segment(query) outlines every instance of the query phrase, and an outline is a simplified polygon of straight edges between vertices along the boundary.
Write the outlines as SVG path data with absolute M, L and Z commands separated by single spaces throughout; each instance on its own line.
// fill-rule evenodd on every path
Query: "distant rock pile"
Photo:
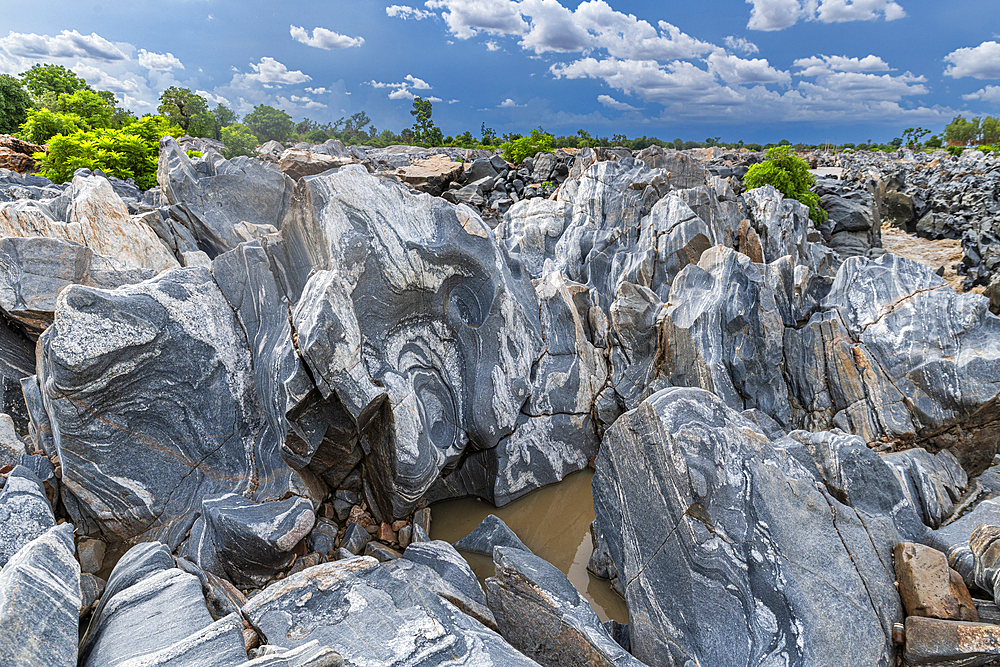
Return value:
M 163 137 L 153 192 L 82 169 L 66 187 L 3 171 L 0 183 L 0 567 L 0 651 L 17 665 L 166 666 L 529 664 L 702 665 L 895 664 L 900 651 L 914 664 L 969 657 L 939 638 L 966 630 L 928 624 L 894 585 L 917 546 L 937 550 L 935 590 L 954 593 L 958 614 L 937 620 L 967 623 L 978 605 L 967 591 L 994 595 L 993 526 L 1000 525 L 1000 482 L 993 467 L 1000 439 L 1000 322 L 981 295 L 954 293 L 930 267 L 883 252 L 879 231 L 900 191 L 877 178 L 821 181 L 817 188 L 832 216 L 824 228 L 813 228 L 806 207 L 768 186 L 744 193 L 738 178 L 759 155 L 598 148 L 542 155 L 513 166 L 496 155 L 420 149 L 264 144 L 261 157 L 225 160 L 209 142 L 197 159 L 171 137 Z M 456 546 L 493 556 L 497 575 L 483 587 L 452 545 L 430 540 L 430 502 L 472 495 L 499 506 L 594 465 L 595 549 L 590 565 L 626 598 L 631 623 L 603 625 L 562 573 L 527 549 L 495 516 Z

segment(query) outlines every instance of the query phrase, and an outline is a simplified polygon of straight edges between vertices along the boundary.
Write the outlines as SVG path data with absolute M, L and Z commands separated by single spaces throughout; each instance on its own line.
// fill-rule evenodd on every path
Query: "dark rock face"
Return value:
M 589 604 L 557 568 L 544 560 L 524 550 L 498 546 L 494 552 L 496 577 L 487 579 L 488 598 L 502 635 L 517 649 L 540 664 L 554 667 L 578 664 L 626 667 L 642 667 L 643 663 L 633 657 L 612 639 Z
M 498 517 L 491 514 L 486 517 L 471 533 L 455 543 L 455 548 L 461 551 L 491 556 L 495 548 L 499 546 L 530 551 L 510 528 Z
M 279 456 L 277 439 L 261 437 L 266 429 L 254 383 L 248 345 L 242 328 L 207 270 L 193 268 L 164 273 L 148 282 L 108 292 L 74 285 L 60 293 L 54 325 L 40 338 L 39 383 L 46 388 L 42 399 L 63 470 L 62 484 L 73 501 L 66 504 L 73 516 L 98 522 L 101 530 L 116 540 L 159 539 L 175 547 L 193 523 L 204 498 L 232 492 L 244 494 L 255 502 L 281 499 L 291 492 L 306 496 L 309 487 Z
M 889 552 L 899 538 L 887 520 L 844 506 L 817 486 L 815 477 L 792 457 L 777 450 L 751 423 L 705 390 L 673 388 L 658 392 L 610 428 L 603 442 L 593 483 L 596 517 L 622 579 L 629 610 L 632 654 L 649 665 L 682 665 L 691 658 L 702 664 L 756 665 L 779 652 L 789 664 L 827 664 L 838 662 L 890 665 L 895 659 L 890 626 L 902 616 Z M 663 531 L 644 530 L 649 525 L 665 526 Z
M 970 548 L 970 539 L 978 525 L 1000 525 L 1000 498 L 989 498 L 976 505 L 969 513 L 941 528 L 928 532 L 926 539 L 927 544 L 947 554 L 949 566 L 959 573 L 970 588 L 976 586 L 974 554 Z
M 209 160 L 200 160 L 199 165 L 205 172 L 199 171 L 173 138 L 168 136 L 161 139 L 157 180 L 168 203 L 174 208 L 172 215 L 176 215 L 197 241 L 198 248 L 208 254 L 210 258 L 234 248 L 246 239 L 237 232 L 237 226 L 243 222 L 277 228 L 288 206 L 295 183 L 282 172 L 245 157 L 238 157 L 231 161 L 224 160 L 215 152 Z
M 79 612 L 81 605 L 79 565 L 73 556 L 73 527 L 70 523 L 51 528 L 25 545 L 5 563 L 0 573 L 0 649 L 5 665 L 12 667 L 33 667 L 40 665 L 71 667 L 77 665 L 77 645 L 79 637 Z
M 490 665 L 537 665 L 514 649 L 498 635 L 428 590 L 396 577 L 373 558 L 361 557 L 317 566 L 291 576 L 259 593 L 243 609 L 243 613 L 268 641 L 294 648 L 312 639 L 337 649 L 347 664 L 377 664 L 392 667 L 411 664 L 432 665 L 465 664 Z M 362 635 L 357 628 L 367 629 Z
M 360 167 L 346 167 L 335 173 L 301 180 L 292 208 L 282 226 L 290 257 L 306 259 L 317 271 L 292 299 L 298 302 L 292 315 L 303 356 L 325 398 L 335 392 L 367 442 L 366 469 L 378 507 L 384 516 L 403 517 L 446 467 L 455 465 L 467 447 L 490 449 L 517 427 L 520 410 L 530 391 L 527 381 L 541 342 L 531 285 L 512 271 L 488 229 L 475 214 L 429 197 L 412 195 L 398 185 L 371 177 Z

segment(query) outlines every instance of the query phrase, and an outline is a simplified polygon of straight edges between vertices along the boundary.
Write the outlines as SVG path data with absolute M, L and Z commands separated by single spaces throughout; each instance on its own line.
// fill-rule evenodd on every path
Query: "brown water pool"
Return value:
M 602 621 L 613 619 L 623 623 L 629 622 L 624 601 L 612 590 L 609 582 L 596 578 L 586 569 L 592 550 L 590 524 L 594 519 L 591 485 L 593 471 L 587 470 L 567 476 L 562 482 L 538 490 L 502 508 L 496 508 L 477 499 L 466 498 L 438 503 L 432 506 L 431 538 L 454 543 L 469 533 L 489 514 L 494 514 L 503 520 L 533 552 L 559 568 L 590 603 Z M 481 581 L 494 574 L 492 559 L 482 555 L 463 553 Z

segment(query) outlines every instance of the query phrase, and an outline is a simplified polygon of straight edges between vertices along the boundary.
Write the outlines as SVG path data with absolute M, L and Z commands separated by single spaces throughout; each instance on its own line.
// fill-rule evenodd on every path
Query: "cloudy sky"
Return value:
M 374 1 L 310 0 L 288 3 L 252 0 L 160 0 L 155 3 L 80 0 L 5 3 L 0 36 L 0 72 L 19 73 L 39 61 L 68 65 L 97 88 L 113 90 L 128 108 L 140 113 L 155 111 L 159 94 L 170 85 L 186 86 L 243 114 L 262 102 L 283 108 L 294 117 L 328 122 L 364 109 L 378 129 L 409 127 L 414 95 L 434 100 L 434 119 L 447 135 L 469 130 L 478 135 L 482 122 L 502 133 L 540 127 L 561 135 L 583 128 L 596 135 L 626 134 L 701 140 L 719 135 L 724 141 L 887 141 L 912 125 L 939 131 L 957 114 L 1000 115 L 1000 0 L 585 0 L 429 0 L 400 5 Z

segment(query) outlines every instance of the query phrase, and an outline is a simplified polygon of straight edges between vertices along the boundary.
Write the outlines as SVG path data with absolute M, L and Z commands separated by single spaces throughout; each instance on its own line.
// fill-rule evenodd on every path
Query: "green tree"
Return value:
M 932 148 L 941 148 L 943 144 L 942 138 L 938 135 L 933 135 L 925 142 L 925 146 Z
M 988 115 L 981 123 L 980 127 L 981 131 L 980 141 L 984 144 L 995 144 L 1000 143 L 1000 119 Z
M 246 126 L 238 123 L 234 123 L 221 129 L 221 139 L 224 145 L 223 156 L 227 159 L 231 159 L 237 156 L 253 156 L 255 153 L 255 149 L 258 144 L 258 137 Z
M 43 108 L 29 110 L 27 120 L 20 128 L 17 135 L 26 141 L 37 144 L 45 144 L 54 136 L 62 134 L 72 134 L 78 131 L 90 128 L 84 119 L 74 114 L 66 114 L 51 111 L 43 107 Z
M 257 105 L 252 112 L 245 117 L 243 122 L 260 142 L 274 141 L 284 141 L 288 139 L 295 127 L 291 117 L 284 111 L 265 105 Z
M 437 128 L 431 119 L 433 111 L 433 106 L 431 101 L 416 97 L 413 101 L 413 108 L 409 113 L 416 118 L 412 129 L 414 136 L 418 142 L 431 145 L 438 144 L 443 142 L 443 134 L 439 128 Z
M 552 152 L 552 137 L 539 128 L 532 129 L 530 136 L 504 142 L 500 147 L 506 160 L 519 165 L 526 157 L 530 157 L 540 152 Z
M 216 140 L 221 140 L 221 129 L 237 122 L 237 114 L 231 109 L 219 103 L 216 108 L 211 112 L 214 122 L 213 135 Z
M 105 97 L 90 89 L 82 89 L 72 93 L 60 95 L 58 99 L 58 109 L 61 114 L 74 114 L 83 119 L 86 124 L 86 129 L 91 129 L 111 127 L 114 110 L 114 106 L 106 101 Z
M 35 64 L 27 71 L 20 74 L 21 82 L 35 99 L 40 99 L 46 91 L 57 95 L 70 94 L 80 90 L 93 90 L 86 81 L 64 66 L 51 64 Z
M 198 118 L 208 111 L 207 102 L 200 96 L 194 93 L 190 89 L 171 86 L 162 93 L 159 98 L 160 104 L 157 111 L 172 123 L 179 126 L 187 132 L 197 118 L 200 122 L 196 129 L 202 129 L 205 124 L 205 118 Z
M 484 121 L 481 126 L 481 143 L 485 146 L 491 146 L 495 145 L 497 137 L 495 130 L 492 128 L 487 128 Z
M 976 140 L 980 133 L 979 124 L 979 118 L 975 118 L 970 121 L 959 115 L 954 118 L 945 128 L 945 139 L 949 144 L 964 146 Z
M 744 186 L 749 190 L 769 184 L 776 188 L 783 196 L 797 200 L 808 206 L 811 218 L 816 225 L 822 224 L 828 217 L 826 212 L 821 208 L 818 196 L 808 189 L 815 184 L 815 178 L 809 171 L 808 163 L 794 154 L 788 144 L 767 149 L 766 158 L 763 162 L 752 165 L 743 179 Z
M 10 134 L 14 132 L 27 120 L 28 110 L 31 105 L 31 98 L 17 79 L 9 75 L 0 75 L 0 134 Z

